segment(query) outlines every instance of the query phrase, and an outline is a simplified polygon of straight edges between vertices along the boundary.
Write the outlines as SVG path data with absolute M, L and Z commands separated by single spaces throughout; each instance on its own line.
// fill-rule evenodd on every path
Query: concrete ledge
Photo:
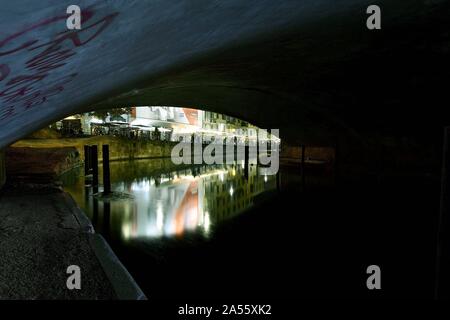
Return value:
M 109 300 L 118 298 L 113 285 L 109 279 L 92 246 L 89 239 L 91 233 L 87 232 L 86 221 L 80 220 L 79 214 L 83 214 L 72 205 L 68 205 L 66 195 L 58 188 L 54 186 L 30 186 L 25 185 L 16 188 L 8 186 L 0 195 L 0 299 L 23 300 Z M 68 278 L 67 269 L 71 265 L 78 265 L 82 272 L 82 290 L 70 290 L 66 284 Z
M 89 242 L 105 272 L 113 287 L 118 299 L 123 300 L 146 300 L 147 298 L 129 273 L 119 260 L 103 237 L 99 234 L 94 233 L 89 235 Z
M 94 253 L 101 265 L 116 294 L 117 298 L 121 300 L 146 300 L 146 297 L 138 285 L 120 261 L 104 238 L 99 234 L 95 233 L 94 227 L 91 222 L 82 210 L 77 204 L 70 194 L 64 192 L 64 199 L 68 208 L 70 209 L 78 222 L 82 231 L 88 234 L 89 243 Z
M 78 223 L 82 232 L 89 233 L 93 234 L 95 231 L 93 226 L 91 222 L 69 193 L 65 192 L 64 193 L 64 202 L 65 200 L 67 206 L 71 211 Z
M 134 159 L 146 159 L 170 157 L 172 148 L 178 142 L 158 141 L 134 140 L 125 138 L 109 136 L 91 136 L 93 137 L 77 138 L 47 139 L 27 139 L 18 141 L 10 147 L 11 149 L 18 148 L 48 149 L 51 148 L 76 148 L 80 156 L 80 160 L 84 159 L 84 145 L 97 145 L 99 152 L 99 161 L 103 161 L 102 148 L 103 143 L 110 146 L 110 161 Z
M 65 172 L 82 163 L 78 150 L 74 147 L 33 148 L 29 147 L 11 147 L 5 150 L 6 157 L 7 173 L 8 178 L 15 181 L 36 182 L 36 183 L 47 184 L 53 182 L 60 175 Z

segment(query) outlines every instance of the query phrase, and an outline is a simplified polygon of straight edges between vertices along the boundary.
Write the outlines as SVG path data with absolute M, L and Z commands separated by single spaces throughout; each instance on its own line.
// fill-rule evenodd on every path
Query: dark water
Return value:
M 66 175 L 66 188 L 91 218 L 97 231 L 103 234 L 117 255 L 150 299 L 174 298 L 184 303 L 196 298 L 221 300 L 311 297 L 357 298 L 386 297 L 433 297 L 437 214 L 439 210 L 439 180 L 413 177 L 385 177 L 381 179 L 362 175 L 358 180 L 341 176 L 338 184 L 326 183 L 328 177 L 309 171 L 304 189 L 300 181 L 297 168 L 281 169 L 281 192 L 274 192 L 276 185 L 275 177 L 258 176 L 255 166 L 251 167 L 248 182 L 245 178 L 241 164 L 229 167 L 176 168 L 164 160 L 111 163 L 113 187 L 117 192 L 133 195 L 134 199 L 120 199 L 108 205 L 90 195 L 92 190 L 84 187 L 84 178 L 79 174 Z M 373 264 L 379 265 L 382 273 L 382 291 L 369 291 L 366 286 L 366 268 Z
M 258 175 L 256 166 L 250 166 L 248 180 L 244 176 L 244 164 L 177 168 L 171 164 L 170 159 L 158 159 L 154 160 L 140 160 L 111 163 L 112 190 L 117 194 L 110 200 L 104 200 L 94 197 L 92 187 L 85 187 L 84 171 L 80 167 L 63 176 L 64 189 L 70 193 L 83 210 L 87 213 L 97 231 L 103 233 L 113 241 L 129 242 L 137 239 L 151 243 L 157 240 L 170 238 L 182 240 L 190 236 L 208 237 L 216 225 L 241 213 L 252 205 L 255 196 L 276 188 L 275 178 L 271 176 L 262 176 Z M 105 213 L 109 215 L 109 221 L 105 221 Z
M 132 275 L 137 279 L 145 278 L 149 269 L 156 269 L 158 264 L 171 264 L 166 258 L 176 252 L 181 252 L 180 257 L 190 250 L 202 252 L 209 244 L 210 239 L 214 237 L 215 230 L 221 225 L 231 221 L 236 217 L 243 214 L 265 195 L 276 188 L 276 177 L 259 175 L 256 165 L 249 166 L 247 178 L 244 173 L 244 164 L 186 167 L 174 166 L 169 159 L 154 159 L 116 162 L 111 162 L 111 177 L 114 196 L 110 201 L 93 196 L 94 191 L 91 186 L 86 186 L 83 167 L 76 169 L 63 176 L 64 189 L 71 194 L 80 207 L 84 210 L 93 223 L 95 229 L 105 237 L 126 267 L 132 271 Z M 149 266 L 146 270 L 134 269 L 136 262 Z M 149 296 L 152 289 L 138 282 Z

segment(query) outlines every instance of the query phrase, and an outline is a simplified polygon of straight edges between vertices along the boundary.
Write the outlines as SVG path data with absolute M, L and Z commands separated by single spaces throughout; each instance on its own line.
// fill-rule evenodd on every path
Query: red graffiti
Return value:
M 61 63 L 69 58 L 76 53 L 67 48 L 67 50 L 59 51 L 43 56 L 39 56 L 35 57 L 27 62 L 27 68 L 31 70 L 35 70 L 39 72 L 43 72 L 58 68 L 66 64 L 65 63 Z
M 60 94 L 64 89 L 64 85 L 74 80 L 76 73 L 48 82 L 52 71 L 66 65 L 73 56 L 77 53 L 75 49 L 92 41 L 107 28 L 119 13 L 115 12 L 97 20 L 79 30 L 66 30 L 55 34 L 50 42 L 40 43 L 40 39 L 23 39 L 23 43 L 13 48 L 6 48 L 13 41 L 25 37 L 29 32 L 46 27 L 52 24 L 66 19 L 68 15 L 63 15 L 45 19 L 11 35 L 0 41 L 0 57 L 25 52 L 39 52 L 26 61 L 24 66 L 28 73 L 12 76 L 11 71 L 8 65 L 0 63 L 0 79 L 4 85 L 0 92 L 0 99 L 6 107 L 0 107 L 0 120 L 4 120 L 16 114 L 16 108 L 20 106 L 26 110 L 42 104 L 51 97 Z M 82 24 L 92 21 L 95 14 L 93 8 L 88 8 L 82 12 Z M 46 85 L 39 87 L 39 83 L 46 78 Z
M 18 38 L 24 35 L 29 32 L 40 28 L 56 22 L 62 20 L 67 19 L 67 15 L 63 15 L 45 19 L 26 28 L 25 29 L 15 33 L 1 41 L 0 42 L 0 48 L 1 48 L 14 39 Z M 35 40 L 30 40 L 24 43 L 18 47 L 4 52 L 0 52 L 0 57 L 6 55 L 17 52 L 23 49 L 27 48 L 40 40 L 33 39 Z M 90 19 L 94 14 L 91 7 L 82 12 L 82 21 L 83 23 Z

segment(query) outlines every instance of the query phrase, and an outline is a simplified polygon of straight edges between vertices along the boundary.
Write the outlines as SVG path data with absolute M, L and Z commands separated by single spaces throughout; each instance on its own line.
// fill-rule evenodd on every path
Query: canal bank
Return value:
M 59 176 L 83 164 L 84 145 L 96 145 L 109 144 L 111 148 L 111 156 L 112 160 L 142 158 L 156 158 L 161 161 L 170 153 L 170 144 L 148 141 L 133 141 L 110 137 L 93 137 L 83 139 L 33 139 L 20 141 L 0 154 L 0 182 L 6 185 L 0 191 L 0 240 L 2 244 L 0 251 L 0 299 L 62 299 L 103 300 L 116 299 L 135 300 L 146 299 L 145 295 L 112 250 L 101 234 L 96 233 L 89 219 L 69 194 L 60 189 Z M 80 267 L 81 277 L 81 290 L 69 290 L 66 283 L 71 274 L 67 274 L 67 268 L 74 265 Z M 101 152 L 98 158 L 102 159 Z
M 62 190 L 58 181 L 61 174 L 78 166 L 82 163 L 77 147 L 59 146 L 49 148 L 29 147 L 9 147 L 0 157 L 0 182 L 6 183 L 0 191 L 0 253 L 0 299 L 66 299 L 97 300 L 124 299 L 128 300 L 145 299 L 144 294 L 101 235 L 96 233 L 90 221 L 68 193 Z M 80 268 L 81 289 L 68 289 L 66 283 L 71 275 L 67 273 L 68 266 L 76 266 Z
M 144 159 L 170 157 L 172 148 L 177 143 L 166 141 L 136 140 L 121 137 L 105 136 L 91 136 L 93 137 L 77 138 L 43 139 L 27 139 L 21 140 L 12 145 L 8 150 L 13 150 L 16 148 L 30 148 L 37 149 L 60 148 L 75 148 L 79 155 L 80 159 L 84 159 L 84 145 L 97 145 L 99 152 L 99 160 L 103 160 L 102 149 L 102 145 L 107 144 L 110 146 L 110 161 L 121 160 Z
M 84 300 L 135 299 L 145 299 L 144 295 L 129 273 L 120 262 L 102 236 L 95 232 L 89 220 L 68 194 L 53 185 L 22 184 L 24 185 L 12 187 L 6 186 L 0 195 L 0 256 L 0 299 L 79 299 Z M 74 265 L 80 268 L 81 289 L 68 289 L 66 282 L 71 275 L 67 273 L 68 267 Z

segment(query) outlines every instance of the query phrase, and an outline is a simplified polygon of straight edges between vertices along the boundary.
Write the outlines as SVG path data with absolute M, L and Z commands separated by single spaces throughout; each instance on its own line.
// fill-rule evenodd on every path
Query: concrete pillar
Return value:
M 0 150 L 0 188 L 5 184 L 6 180 L 6 167 L 5 158 L 5 154 L 3 150 Z

